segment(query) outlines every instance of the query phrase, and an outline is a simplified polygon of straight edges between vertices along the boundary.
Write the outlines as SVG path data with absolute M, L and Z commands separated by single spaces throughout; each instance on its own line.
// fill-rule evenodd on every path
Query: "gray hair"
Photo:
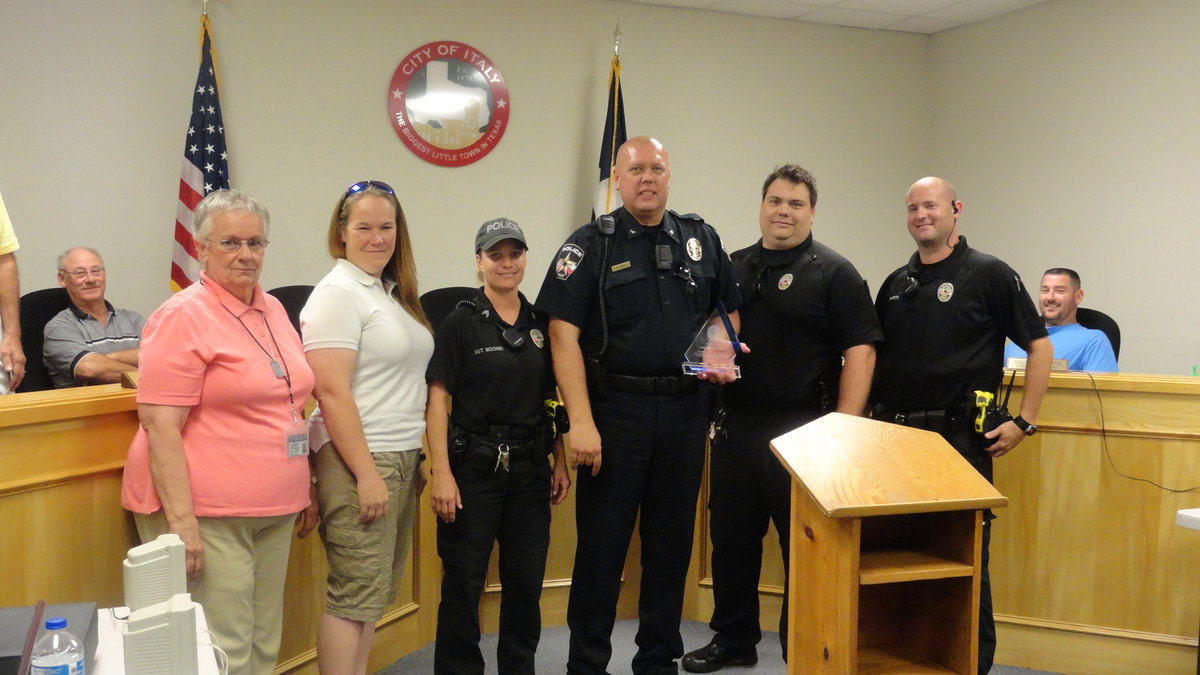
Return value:
M 60 271 L 64 271 L 64 264 L 67 257 L 72 253 L 78 251 L 85 251 L 89 252 L 97 257 L 103 266 L 103 259 L 101 254 L 96 249 L 88 247 L 74 247 L 65 251 L 56 258 L 56 269 Z
M 193 226 L 195 238 L 199 244 L 211 234 L 213 224 L 212 220 L 218 214 L 234 211 L 243 211 L 252 213 L 258 217 L 262 223 L 264 236 L 269 237 L 270 219 L 268 210 L 257 198 L 239 190 L 231 189 L 213 191 L 203 198 L 194 211 Z

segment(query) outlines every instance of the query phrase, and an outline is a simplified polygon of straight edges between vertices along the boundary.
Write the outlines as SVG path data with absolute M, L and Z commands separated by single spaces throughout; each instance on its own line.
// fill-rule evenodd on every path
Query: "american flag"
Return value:
M 173 291 L 182 290 L 198 279 L 200 269 L 193 236 L 193 212 L 200 200 L 211 191 L 229 188 L 228 160 L 218 90 L 215 56 L 212 49 L 209 17 L 204 13 L 201 20 L 201 62 L 193 96 L 193 102 L 184 150 L 176 218 L 170 282 Z
M 599 156 L 599 181 L 593 209 L 592 218 L 608 213 L 622 206 L 620 195 L 614 192 L 610 183 L 613 165 L 618 149 L 627 140 L 624 109 L 620 81 L 620 63 L 619 56 L 614 49 L 610 72 L 608 102 L 605 126 Z M 617 36 L 618 46 L 620 37 Z

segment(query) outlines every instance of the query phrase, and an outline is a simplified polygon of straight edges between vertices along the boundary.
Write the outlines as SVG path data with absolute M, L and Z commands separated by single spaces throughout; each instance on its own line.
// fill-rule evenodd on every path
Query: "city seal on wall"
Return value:
M 451 40 L 426 43 L 410 52 L 395 69 L 388 91 L 388 114 L 395 133 L 412 152 L 425 161 L 445 167 L 465 166 L 481 159 L 495 149 L 507 129 L 510 112 L 510 101 L 506 81 L 494 62 L 470 45 Z

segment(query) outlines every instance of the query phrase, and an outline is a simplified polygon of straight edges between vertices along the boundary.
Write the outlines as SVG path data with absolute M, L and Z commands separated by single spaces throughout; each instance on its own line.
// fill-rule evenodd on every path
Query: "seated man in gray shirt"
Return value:
M 57 258 L 58 282 L 68 293 L 71 305 L 51 319 L 44 328 L 44 362 L 56 388 L 120 382 L 121 372 L 137 370 L 140 338 L 145 322 L 142 316 L 132 311 L 115 308 L 105 300 L 106 283 L 105 268 L 99 253 L 93 249 L 80 247 L 68 250 Z

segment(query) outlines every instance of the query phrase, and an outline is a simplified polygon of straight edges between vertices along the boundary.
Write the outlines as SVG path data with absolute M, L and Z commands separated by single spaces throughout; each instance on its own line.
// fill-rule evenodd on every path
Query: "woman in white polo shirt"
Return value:
M 405 216 L 392 188 L 379 181 L 361 181 L 349 187 L 336 206 L 328 230 L 329 252 L 336 262 L 334 268 L 317 284 L 300 316 L 304 349 L 317 381 L 313 390 L 319 406 L 309 420 L 315 460 L 322 535 L 329 565 L 326 611 L 320 622 L 317 645 L 318 665 L 323 674 L 365 673 L 376 623 L 393 600 L 410 546 L 417 498 L 425 481 L 420 466 L 426 392 L 424 374 L 433 349 L 433 339 L 418 299 L 415 268 Z

